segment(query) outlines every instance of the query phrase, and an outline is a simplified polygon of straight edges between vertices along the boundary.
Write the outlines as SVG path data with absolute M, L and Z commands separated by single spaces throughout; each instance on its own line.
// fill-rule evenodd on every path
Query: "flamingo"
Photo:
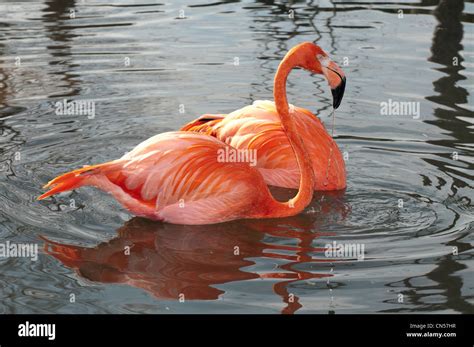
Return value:
M 55 194 L 85 186 L 92 186 L 109 193 L 129 211 L 138 216 L 175 224 L 187 224 L 194 225 L 219 223 L 236 219 L 255 218 L 280 218 L 299 214 L 312 200 L 314 180 L 311 161 L 292 118 L 285 92 L 287 77 L 293 68 L 300 67 L 311 72 L 316 73 L 322 69 L 321 49 L 312 43 L 307 42 L 298 45 L 290 50 L 279 65 L 274 81 L 276 108 L 284 132 L 294 153 L 300 174 L 298 191 L 295 197 L 285 202 L 276 201 L 270 192 L 261 173 L 247 162 L 230 162 L 218 160 L 219 152 L 233 150 L 231 146 L 216 138 L 206 134 L 180 131 L 163 133 L 149 138 L 119 159 L 101 164 L 84 167 L 64 174 L 52 180 L 44 186 L 48 191 L 37 198 L 41 200 Z
M 282 127 L 277 106 L 277 100 L 282 99 L 286 101 L 284 86 L 275 84 L 274 96 L 276 102 L 266 101 L 255 101 L 252 105 L 244 107 L 227 115 L 217 114 L 206 114 L 182 127 L 181 130 L 203 133 L 213 136 L 239 150 L 254 150 L 257 155 L 256 165 L 268 185 L 289 188 L 298 188 L 300 175 L 297 161 L 289 141 Z M 300 135 L 311 158 L 314 177 L 314 189 L 319 191 L 340 190 L 346 188 L 346 175 L 343 157 L 336 143 L 328 133 L 320 120 L 308 110 L 290 105 L 290 113 L 295 124 L 295 130 Z M 345 75 L 338 65 L 329 59 L 328 55 L 318 46 L 314 45 L 312 49 L 316 53 L 319 64 L 314 65 L 312 72 L 325 75 L 331 89 L 333 97 L 333 108 L 337 109 L 341 103 L 346 83 Z

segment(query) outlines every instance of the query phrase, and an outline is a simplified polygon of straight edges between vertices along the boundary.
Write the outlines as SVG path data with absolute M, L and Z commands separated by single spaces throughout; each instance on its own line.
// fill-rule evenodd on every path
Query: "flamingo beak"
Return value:
M 344 94 L 346 82 L 345 74 L 340 67 L 326 56 L 319 56 L 319 60 L 321 67 L 322 72 L 325 76 L 331 89 L 332 94 L 333 98 L 333 106 L 336 110 L 340 105 Z
M 346 80 L 345 76 L 341 76 L 341 83 L 334 88 L 331 88 L 331 92 L 333 97 L 333 106 L 335 110 L 339 107 L 343 97 L 345 89 L 346 81 Z

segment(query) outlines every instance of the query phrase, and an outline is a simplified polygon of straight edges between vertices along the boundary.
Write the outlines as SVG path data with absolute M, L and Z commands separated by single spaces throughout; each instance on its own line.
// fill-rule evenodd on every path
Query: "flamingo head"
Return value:
M 293 48 L 293 53 L 297 58 L 297 65 L 302 68 L 316 74 L 323 74 L 328 82 L 329 86 L 330 86 L 333 98 L 333 106 L 336 110 L 341 102 L 345 91 L 346 79 L 345 75 L 341 68 L 333 61 L 329 57 L 326 52 L 317 45 L 311 42 L 305 42 Z

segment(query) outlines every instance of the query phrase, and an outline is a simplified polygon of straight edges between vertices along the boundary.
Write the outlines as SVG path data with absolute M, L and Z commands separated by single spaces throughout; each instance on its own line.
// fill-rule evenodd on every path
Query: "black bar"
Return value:
M 132 346 L 153 346 L 181 344 L 186 340 L 194 345 L 200 342 L 217 342 L 221 345 L 237 343 L 241 346 L 252 345 L 259 339 L 267 345 L 272 342 L 299 344 L 306 343 L 316 346 L 326 343 L 351 343 L 355 345 L 414 345 L 473 346 L 474 340 L 473 335 L 474 322 L 473 315 L 388 315 L 296 315 L 292 316 L 280 315 L 0 315 L 0 346 L 4 347 L 29 345 L 38 346 L 55 346 L 86 345 L 96 346 L 100 343 L 109 346 L 113 344 L 123 345 L 128 343 Z M 55 338 L 50 340 L 46 337 L 19 336 L 19 327 L 32 328 L 32 324 L 55 324 Z M 456 336 L 433 337 L 432 333 L 451 334 L 455 332 Z M 417 337 L 409 337 L 406 333 L 422 333 Z M 35 333 L 36 329 L 28 331 Z

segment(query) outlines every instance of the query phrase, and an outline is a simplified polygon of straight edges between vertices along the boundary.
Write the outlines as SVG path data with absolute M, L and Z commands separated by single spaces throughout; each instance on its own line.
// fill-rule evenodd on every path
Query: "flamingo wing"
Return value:
M 235 111 L 222 118 L 203 123 L 198 127 L 189 127 L 188 130 L 198 132 L 202 131 L 217 138 L 235 148 L 256 150 L 257 155 L 257 167 L 263 176 L 267 184 L 277 186 L 291 188 L 298 188 L 300 174 L 294 154 L 289 142 L 282 128 L 274 102 L 268 101 L 255 101 L 253 104 Z M 340 151 L 335 142 L 327 132 L 321 121 L 308 110 L 290 105 L 290 111 L 294 119 L 297 131 L 302 138 L 311 157 L 315 176 L 314 190 L 336 190 L 345 188 L 346 184 L 345 175 L 345 165 Z
M 214 136 L 213 127 L 225 118 L 225 115 L 219 114 L 204 114 L 195 120 L 183 126 L 180 130 L 183 131 L 188 131 L 202 133 L 209 135 Z
M 157 135 L 143 142 L 121 158 L 111 162 L 77 170 L 59 177 L 49 183 L 55 186 L 40 198 L 65 190 L 73 189 L 83 185 L 91 185 L 110 193 L 123 205 L 136 215 L 178 224 L 211 224 L 238 218 L 252 218 L 258 211 L 262 204 L 269 195 L 268 189 L 260 173 L 246 163 L 218 161 L 219 150 L 223 150 L 228 146 L 215 138 L 201 134 L 186 132 L 169 132 Z M 81 183 L 66 184 L 80 178 Z M 68 189 L 60 189 L 61 184 L 65 184 Z

